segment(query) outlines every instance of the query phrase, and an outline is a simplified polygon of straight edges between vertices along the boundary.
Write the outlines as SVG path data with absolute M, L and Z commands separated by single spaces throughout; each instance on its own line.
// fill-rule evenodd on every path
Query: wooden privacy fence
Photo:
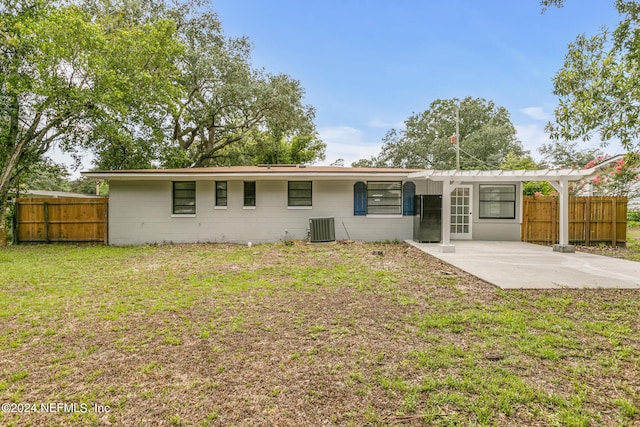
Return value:
M 569 242 L 573 244 L 596 245 L 603 243 L 615 246 L 624 246 L 626 242 L 627 197 L 615 197 L 594 196 L 590 197 L 570 197 L 569 204 Z M 523 218 L 521 230 L 521 239 L 525 242 L 544 244 L 551 244 L 558 243 L 559 235 L 559 203 L 557 197 L 549 196 L 524 196 L 523 205 Z
M 108 244 L 108 235 L 107 231 L 108 223 L 108 198 L 18 198 L 15 203 L 14 220 L 14 242 L 91 242 Z

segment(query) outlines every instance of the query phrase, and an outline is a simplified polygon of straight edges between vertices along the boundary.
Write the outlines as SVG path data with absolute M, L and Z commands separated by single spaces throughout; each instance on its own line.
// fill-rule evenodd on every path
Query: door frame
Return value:
M 473 200 L 473 185 L 458 185 L 453 188 L 451 192 L 450 223 L 450 227 L 452 230 L 454 226 L 458 225 L 458 221 L 454 221 L 454 216 L 462 217 L 463 215 L 467 215 L 468 219 L 468 232 L 464 233 L 457 233 L 451 230 L 450 235 L 451 240 L 472 240 L 473 208 L 474 205 Z M 460 207 L 464 208 L 464 205 L 454 205 L 454 197 L 453 193 L 465 188 L 468 189 L 469 198 L 468 196 L 467 214 L 460 214 L 455 213 L 455 207 Z

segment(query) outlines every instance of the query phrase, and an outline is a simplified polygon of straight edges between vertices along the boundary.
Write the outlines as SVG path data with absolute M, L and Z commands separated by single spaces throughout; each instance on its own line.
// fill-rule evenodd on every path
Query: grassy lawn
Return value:
M 5 413 L 0 416 L 0 426 L 120 425 L 197 426 L 220 425 L 560 425 L 575 426 L 640 425 L 640 295 L 634 290 L 587 290 L 501 291 L 404 244 L 342 244 L 310 245 L 298 242 L 291 244 L 259 245 L 252 248 L 227 245 L 178 245 L 139 247 L 18 246 L 0 250 L 0 402 L 27 404 L 53 404 L 58 413 Z

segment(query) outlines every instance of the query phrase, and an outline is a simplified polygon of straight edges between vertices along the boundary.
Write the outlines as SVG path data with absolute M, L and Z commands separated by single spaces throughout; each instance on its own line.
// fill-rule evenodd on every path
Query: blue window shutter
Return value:
M 414 215 L 414 207 L 415 185 L 413 182 L 405 182 L 403 185 L 403 216 L 410 216 Z
M 354 216 L 366 216 L 367 196 L 367 185 L 363 182 L 356 182 L 354 185 Z

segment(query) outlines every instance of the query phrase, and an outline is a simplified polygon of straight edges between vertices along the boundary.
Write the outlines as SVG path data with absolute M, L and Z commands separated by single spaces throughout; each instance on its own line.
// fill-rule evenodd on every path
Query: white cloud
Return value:
M 321 127 L 318 131 L 321 138 L 327 145 L 326 152 L 326 159 L 323 163 L 328 165 L 340 158 L 344 159 L 345 166 L 349 166 L 354 162 L 360 159 L 367 158 L 378 155 L 381 148 L 381 143 L 367 141 L 364 132 L 358 129 L 347 126 Z
M 374 119 L 367 122 L 367 126 L 375 128 L 384 128 L 389 130 L 393 128 L 403 128 L 404 126 L 404 122 L 402 121 L 398 121 L 394 122 L 377 119 Z
M 520 109 L 522 113 L 536 120 L 543 121 L 548 121 L 552 119 L 552 114 L 545 111 L 543 107 L 528 107 Z

